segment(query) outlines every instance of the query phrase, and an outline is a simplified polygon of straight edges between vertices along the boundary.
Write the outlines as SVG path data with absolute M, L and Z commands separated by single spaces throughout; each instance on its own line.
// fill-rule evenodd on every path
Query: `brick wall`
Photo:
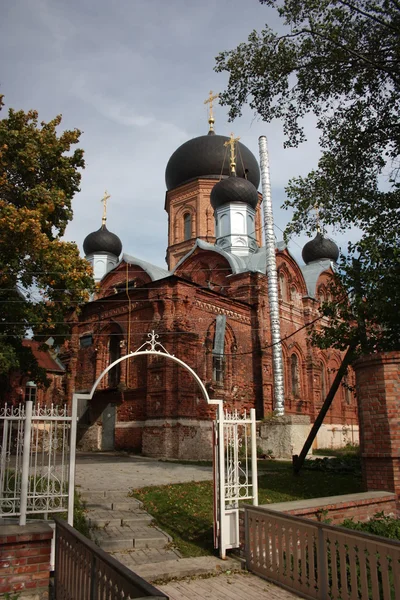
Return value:
M 7 593 L 19 592 L 21 600 L 47 600 L 49 583 L 51 542 L 53 536 L 53 532 L 49 525 L 42 523 L 23 525 L 3 525 L 0 532 L 0 597 Z
M 388 490 L 397 494 L 397 509 L 400 510 L 400 424 L 399 420 L 400 408 L 400 352 L 389 352 L 365 357 L 358 360 L 355 365 L 357 397 L 359 408 L 360 432 L 360 446 L 362 461 L 362 471 L 364 483 L 367 490 Z

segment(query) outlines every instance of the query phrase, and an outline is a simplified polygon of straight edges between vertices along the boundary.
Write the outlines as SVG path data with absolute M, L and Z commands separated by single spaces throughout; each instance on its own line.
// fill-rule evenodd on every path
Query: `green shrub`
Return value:
M 382 512 L 378 512 L 367 522 L 354 521 L 354 519 L 346 519 L 342 524 L 342 526 L 353 530 L 357 530 L 395 540 L 400 540 L 400 520 L 391 516 L 387 516 Z
M 349 455 L 350 456 L 333 457 L 329 457 L 305 460 L 303 468 L 307 470 L 322 471 L 341 473 L 353 473 L 356 475 L 361 475 L 361 460 L 359 456 Z

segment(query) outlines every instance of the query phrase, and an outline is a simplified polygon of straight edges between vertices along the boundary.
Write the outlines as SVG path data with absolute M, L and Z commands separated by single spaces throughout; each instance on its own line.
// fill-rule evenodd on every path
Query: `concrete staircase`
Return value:
M 144 509 L 141 502 L 136 499 L 128 497 L 126 491 L 86 491 L 80 490 L 81 495 L 86 506 L 88 523 L 91 529 L 91 537 L 99 546 L 137 574 L 151 582 L 161 579 L 168 579 L 172 577 L 182 577 L 237 569 L 240 565 L 236 561 L 231 559 L 223 561 L 213 556 L 206 556 L 194 558 L 182 558 L 179 552 L 173 548 L 171 537 L 154 525 L 152 518 Z
M 172 538 L 152 524 L 152 518 L 142 507 L 142 503 L 136 499 L 128 497 L 126 492 L 109 492 L 105 491 L 87 492 L 82 492 L 82 498 L 86 504 L 87 518 L 91 531 L 92 538 L 101 548 L 110 553 L 126 554 L 140 549 L 147 552 L 142 553 L 142 559 L 153 554 L 161 560 L 162 554 L 166 555 L 165 560 L 179 557 L 179 553 L 169 547 Z

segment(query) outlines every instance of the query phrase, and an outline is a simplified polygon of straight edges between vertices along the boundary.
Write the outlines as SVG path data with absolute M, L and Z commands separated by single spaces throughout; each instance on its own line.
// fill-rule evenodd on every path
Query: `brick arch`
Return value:
M 97 300 L 98 299 L 126 291 L 126 283 L 128 278 L 128 287 L 139 287 L 151 282 L 152 280 L 149 274 L 139 265 L 126 263 L 124 260 L 112 271 L 105 276 L 101 283 L 101 288 L 96 296 Z
M 186 239 L 191 239 L 196 237 L 196 210 L 194 206 L 185 204 L 185 205 L 178 209 L 174 216 L 173 230 L 174 238 L 174 242 L 177 243 L 184 241 L 186 242 L 184 234 L 185 233 L 184 226 L 184 218 L 186 214 L 189 214 L 191 218 L 191 237 Z
M 226 277 L 232 274 L 232 270 L 227 259 L 218 253 L 210 251 L 201 251 L 194 253 L 176 269 L 175 274 L 190 280 L 202 286 L 207 287 L 216 291 L 222 292 L 230 286 Z
M 316 283 L 316 296 L 318 299 L 321 292 L 325 295 L 325 300 L 331 300 L 331 293 L 329 289 L 330 285 L 333 281 L 333 272 L 330 266 L 328 269 L 320 273 Z
M 290 287 L 290 284 L 294 284 L 302 296 L 308 295 L 306 283 L 304 277 L 300 268 L 296 261 L 291 257 L 286 249 L 283 251 L 278 251 L 276 254 L 277 267 L 278 275 L 280 271 L 286 275 L 288 283 L 288 291 Z

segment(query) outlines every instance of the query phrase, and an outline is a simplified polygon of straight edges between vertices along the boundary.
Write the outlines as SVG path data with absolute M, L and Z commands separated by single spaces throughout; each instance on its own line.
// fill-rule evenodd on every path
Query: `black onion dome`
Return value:
M 335 242 L 326 238 L 320 233 L 318 232 L 314 239 L 306 243 L 302 251 L 302 256 L 305 263 L 307 264 L 313 261 L 325 259 L 326 260 L 328 259 L 336 262 L 339 256 L 339 249 Z
M 98 230 L 89 234 L 85 239 L 83 243 L 83 247 L 85 255 L 102 252 L 107 252 L 118 257 L 121 253 L 122 249 L 122 245 L 121 241 L 117 235 L 109 231 L 104 224 L 99 230 Z
M 230 175 L 229 153 L 223 144 L 231 138 L 214 134 L 194 138 L 184 143 L 173 153 L 168 162 L 165 175 L 166 185 L 168 191 L 191 180 L 198 178 L 212 178 L 219 179 L 221 175 L 226 176 Z M 243 179 L 246 170 L 249 181 L 258 189 L 260 181 L 260 172 L 257 160 L 250 150 L 239 142 L 237 146 L 237 176 Z
M 215 210 L 224 204 L 231 202 L 240 202 L 248 204 L 255 209 L 258 203 L 258 194 L 254 185 L 248 180 L 238 177 L 232 176 L 218 182 L 211 191 L 210 200 L 212 206 Z

